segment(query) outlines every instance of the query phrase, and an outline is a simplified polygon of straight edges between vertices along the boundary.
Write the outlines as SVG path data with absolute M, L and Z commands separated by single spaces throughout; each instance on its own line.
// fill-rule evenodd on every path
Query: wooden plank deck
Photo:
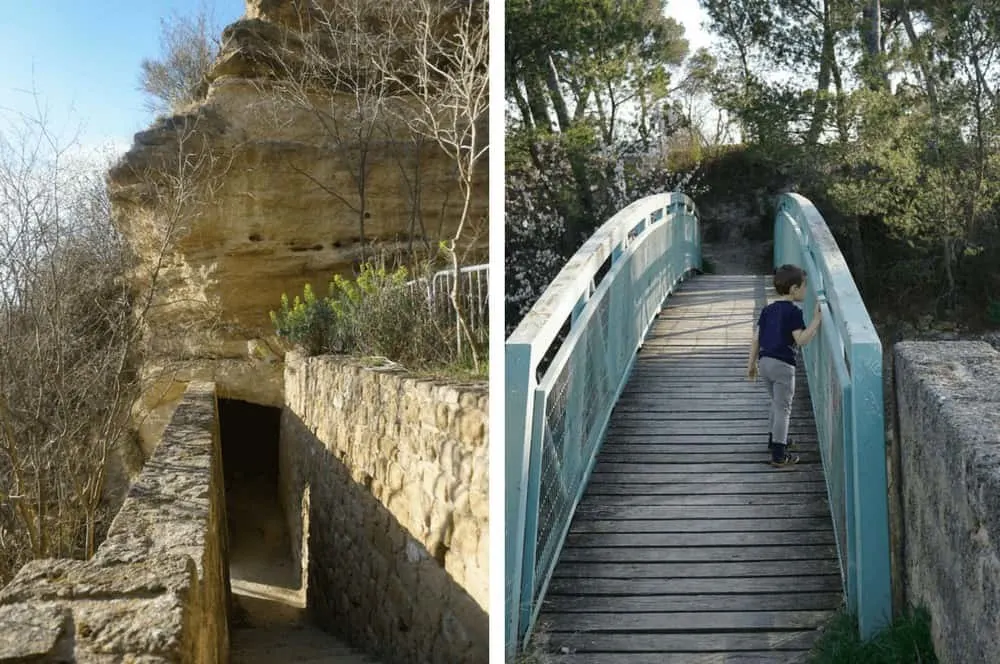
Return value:
M 683 284 L 654 323 L 610 423 L 608 434 L 549 586 L 538 625 L 556 659 L 577 664 L 698 664 L 803 661 L 818 635 L 817 630 L 842 603 L 842 587 L 804 371 L 799 371 L 791 427 L 802 461 L 791 469 L 774 469 L 767 464 L 767 395 L 763 384 L 747 382 L 744 374 L 754 318 L 764 304 L 770 279 L 758 276 L 699 276 Z

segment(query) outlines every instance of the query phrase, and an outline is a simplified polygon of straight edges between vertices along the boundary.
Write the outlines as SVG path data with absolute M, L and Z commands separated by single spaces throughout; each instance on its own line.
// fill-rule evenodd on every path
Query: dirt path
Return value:
M 230 573 L 233 597 L 233 623 L 230 657 L 231 664 L 274 664 L 294 662 L 304 664 L 378 664 L 375 660 L 349 647 L 335 637 L 310 624 L 305 614 L 305 600 L 300 571 L 294 567 L 286 524 L 278 502 L 276 488 L 260 478 L 237 478 L 227 492 L 227 504 L 230 533 Z
M 702 246 L 702 255 L 713 274 L 726 275 L 766 274 L 772 273 L 772 253 L 771 244 L 744 239 L 736 242 L 726 243 L 714 243 L 704 242 Z

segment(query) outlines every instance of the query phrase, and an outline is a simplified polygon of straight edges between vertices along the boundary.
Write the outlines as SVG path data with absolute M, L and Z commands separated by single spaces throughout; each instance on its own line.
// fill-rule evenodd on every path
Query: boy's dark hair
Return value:
M 801 286 L 807 275 L 806 271 L 795 265 L 789 264 L 785 264 L 776 269 L 773 279 L 775 289 L 779 295 L 788 295 L 792 286 Z

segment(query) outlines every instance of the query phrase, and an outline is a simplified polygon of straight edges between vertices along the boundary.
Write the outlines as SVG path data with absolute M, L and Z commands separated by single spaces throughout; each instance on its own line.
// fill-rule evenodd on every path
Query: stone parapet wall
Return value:
M 907 601 L 930 610 L 935 651 L 943 664 L 997 661 L 1000 644 L 1000 353 L 984 342 L 904 342 L 895 346 L 896 400 L 898 409 L 904 534 L 905 581 Z
M 415 378 L 397 370 L 367 368 L 356 361 L 331 356 L 307 358 L 292 354 L 286 357 L 285 380 L 286 407 L 282 417 L 280 464 L 281 490 L 296 550 L 308 549 L 307 595 L 310 614 L 322 625 L 381 658 L 385 663 L 486 662 L 488 658 L 488 455 L 487 436 L 488 394 L 485 382 L 460 384 Z M 303 534 L 301 512 L 307 512 L 308 530 Z
M 91 561 L 41 559 L 27 563 L 0 593 L 0 664 L 73 662 L 220 663 L 228 661 L 229 582 L 224 490 L 214 384 L 196 381 L 189 386 L 164 433 L 162 441 L 130 490 L 104 541 Z

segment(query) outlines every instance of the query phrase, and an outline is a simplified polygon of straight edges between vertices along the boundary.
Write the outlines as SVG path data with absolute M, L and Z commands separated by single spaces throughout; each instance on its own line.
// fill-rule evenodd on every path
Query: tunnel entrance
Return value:
M 219 399 L 219 421 L 225 483 L 227 518 L 229 534 L 229 568 L 233 594 L 234 624 L 238 626 L 262 625 L 298 620 L 304 606 L 301 590 L 301 573 L 294 565 L 288 528 L 281 505 L 279 489 L 279 445 L 281 409 L 232 399 Z

